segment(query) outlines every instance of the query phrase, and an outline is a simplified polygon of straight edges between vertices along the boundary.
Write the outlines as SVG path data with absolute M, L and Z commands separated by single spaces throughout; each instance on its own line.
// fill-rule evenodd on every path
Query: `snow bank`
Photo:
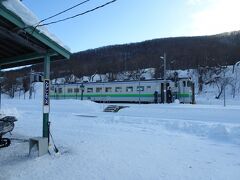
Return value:
M 240 144 L 240 123 L 238 114 L 239 110 L 239 106 L 229 106 L 225 108 L 221 106 L 205 105 L 191 105 L 173 104 L 168 105 L 133 105 L 128 108 L 122 110 L 115 116 L 111 119 L 107 120 L 107 122 L 115 123 L 130 124 L 140 126 L 158 126 L 163 128 L 167 130 L 189 134 L 195 135 L 200 137 L 223 142 L 228 143 Z
M 137 117 L 115 116 L 112 118 L 114 119 L 108 120 L 112 123 L 129 124 L 141 126 L 142 125 L 159 126 L 166 129 L 166 130 L 174 132 L 179 132 L 194 135 L 212 140 L 219 141 L 226 143 L 240 144 L 240 125 L 236 125 L 220 123 L 199 122 L 193 121 L 185 121 L 177 119 L 155 118 L 146 118 L 135 116 Z
M 212 123 L 192 122 L 188 121 L 182 122 L 177 120 L 173 121 L 169 121 L 164 121 L 160 122 L 160 125 L 162 125 L 169 130 L 178 131 L 203 137 L 206 138 L 219 141 L 230 143 L 240 144 L 240 125 L 234 126 L 226 124 L 221 124 L 217 123 L 213 124 Z
M 27 26 L 31 26 L 35 27 L 40 21 L 33 12 L 28 9 L 24 4 L 19 1 L 21 0 L 5 0 L 0 3 L 4 4 L 2 5 L 12 12 L 21 18 L 22 20 L 26 25 Z M 50 33 L 46 27 L 40 26 L 42 27 L 37 27 L 37 28 L 39 31 L 47 36 L 61 46 L 69 50 L 70 52 L 70 48 L 63 44 L 54 34 Z

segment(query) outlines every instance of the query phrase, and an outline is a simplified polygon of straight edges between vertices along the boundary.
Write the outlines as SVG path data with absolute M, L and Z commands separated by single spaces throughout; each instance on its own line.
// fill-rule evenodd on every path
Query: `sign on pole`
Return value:
M 44 96 L 43 109 L 43 113 L 49 113 L 50 109 L 49 92 L 50 94 L 50 80 L 48 79 L 44 79 Z

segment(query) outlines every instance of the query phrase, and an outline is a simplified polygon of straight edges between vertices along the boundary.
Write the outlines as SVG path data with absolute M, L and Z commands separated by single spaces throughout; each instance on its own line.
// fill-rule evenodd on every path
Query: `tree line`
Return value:
M 64 60 L 53 62 L 51 64 L 51 79 L 69 76 L 73 74 L 78 77 L 96 74 L 108 74 L 114 81 L 114 74 L 126 71 L 134 71 L 149 68 L 155 68 L 155 72 L 154 77 L 157 78 L 163 77 L 163 62 L 160 57 L 165 53 L 167 54 L 167 69 L 197 69 L 200 67 L 215 67 L 231 65 L 240 60 L 240 31 L 234 32 L 208 36 L 186 37 L 165 38 L 149 40 L 137 43 L 132 43 L 128 44 L 107 46 L 75 53 L 71 56 L 70 60 Z M 43 64 L 38 64 L 18 70 L 6 72 L 3 75 L 9 80 L 5 84 L 6 89 L 9 89 L 16 79 L 18 77 L 27 76 L 31 69 L 38 72 L 43 71 Z

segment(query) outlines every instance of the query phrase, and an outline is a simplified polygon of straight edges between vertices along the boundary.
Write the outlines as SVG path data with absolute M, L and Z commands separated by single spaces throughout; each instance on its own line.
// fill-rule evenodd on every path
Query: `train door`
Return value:
M 181 91 L 182 95 L 181 93 L 183 103 L 191 103 L 192 101 L 192 94 L 191 83 L 192 85 L 191 81 L 190 81 L 186 79 L 182 81 L 182 93 Z
M 180 96 L 182 100 L 182 103 L 186 103 L 187 97 L 187 93 L 186 95 L 187 89 L 187 82 L 188 81 L 184 80 L 181 82 L 183 84 L 181 86 L 183 87 L 181 89 L 183 90 L 179 93 L 181 93 Z

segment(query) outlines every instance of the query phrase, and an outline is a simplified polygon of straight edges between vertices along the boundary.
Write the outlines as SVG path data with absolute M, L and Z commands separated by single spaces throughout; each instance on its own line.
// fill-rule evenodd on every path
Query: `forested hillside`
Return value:
M 74 74 L 78 76 L 87 75 L 96 73 L 119 72 L 126 70 L 143 69 L 151 67 L 159 69 L 163 63 L 160 58 L 166 51 L 167 57 L 167 69 L 182 69 L 197 68 L 200 66 L 210 66 L 229 65 L 233 64 L 240 59 L 240 32 L 232 32 L 211 36 L 187 37 L 166 38 L 150 40 L 142 42 L 129 44 L 108 46 L 76 53 L 72 55 L 71 60 L 67 62 L 60 61 L 53 64 L 52 70 L 56 76 L 66 75 L 70 73 Z

